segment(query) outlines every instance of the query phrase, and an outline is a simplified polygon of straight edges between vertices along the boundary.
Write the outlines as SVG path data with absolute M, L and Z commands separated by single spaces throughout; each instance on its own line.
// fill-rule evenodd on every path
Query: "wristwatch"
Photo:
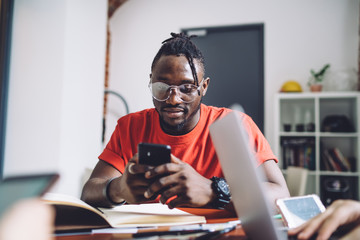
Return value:
M 215 176 L 210 179 L 212 182 L 211 186 L 213 191 L 217 198 L 212 202 L 212 206 L 215 208 L 220 209 L 224 209 L 225 206 L 230 202 L 231 198 L 230 190 L 228 185 L 224 178 L 215 177 Z

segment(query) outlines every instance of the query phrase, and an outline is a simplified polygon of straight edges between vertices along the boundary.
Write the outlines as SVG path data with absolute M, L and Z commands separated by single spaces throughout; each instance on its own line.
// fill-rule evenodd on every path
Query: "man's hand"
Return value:
M 202 176 L 188 164 L 183 162 L 171 154 L 171 163 L 161 165 L 148 170 L 145 174 L 145 178 L 149 179 L 155 179 L 155 180 L 146 191 L 143 195 L 147 198 L 151 198 L 155 194 L 161 193 L 160 203 L 168 203 L 169 208 L 182 207 L 202 207 L 210 203 L 214 197 L 211 186 L 212 181 Z M 170 202 L 167 201 L 171 198 Z
M 144 197 L 144 193 L 150 185 L 150 181 L 144 177 L 145 172 L 150 171 L 153 167 L 151 166 L 138 164 L 138 154 L 135 154 L 133 158 L 129 161 L 122 176 L 116 181 L 114 183 L 111 187 L 110 193 L 114 191 L 121 191 L 121 195 L 124 200 L 129 203 L 140 203 L 150 200 Z
M 360 224 L 360 203 L 356 201 L 352 200 L 336 200 L 323 213 L 318 215 L 300 226 L 296 228 L 288 230 L 288 235 L 297 235 L 298 239 L 309 239 L 313 234 L 317 233 L 317 239 L 328 239 L 331 235 L 338 227 L 353 224 Z
M 39 199 L 32 198 L 28 199 L 24 199 L 17 202 L 2 215 L 0 221 L 0 240 L 14 240 L 25 239 L 48 240 L 54 240 L 52 234 L 54 230 L 55 212 L 51 206 L 46 204 Z

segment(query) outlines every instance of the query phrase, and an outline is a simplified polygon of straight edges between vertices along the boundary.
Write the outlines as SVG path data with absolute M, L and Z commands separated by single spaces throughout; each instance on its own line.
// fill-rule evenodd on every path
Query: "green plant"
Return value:
M 326 64 L 322 69 L 317 72 L 316 72 L 312 69 L 310 70 L 311 76 L 309 80 L 308 85 L 317 84 L 318 84 L 322 83 L 324 76 L 325 73 L 330 66 L 330 64 Z

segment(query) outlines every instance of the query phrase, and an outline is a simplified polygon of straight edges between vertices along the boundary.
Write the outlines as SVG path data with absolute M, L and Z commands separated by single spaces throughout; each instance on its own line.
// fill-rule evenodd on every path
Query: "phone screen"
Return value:
M 138 145 L 139 159 L 139 163 L 154 166 L 156 166 L 170 162 L 171 148 L 169 145 L 156 144 L 150 143 L 139 143 Z
M 289 228 L 297 227 L 307 221 L 319 214 L 323 212 L 325 208 L 317 196 L 309 195 L 311 196 L 300 197 L 296 197 L 284 199 L 279 201 L 278 205 L 287 223 Z
M 307 221 L 322 212 L 320 210 L 313 198 L 303 198 L 305 199 L 298 200 L 294 199 L 294 200 L 289 199 L 289 200 L 284 201 L 284 203 L 287 207 L 290 212 L 301 219 L 305 221 Z

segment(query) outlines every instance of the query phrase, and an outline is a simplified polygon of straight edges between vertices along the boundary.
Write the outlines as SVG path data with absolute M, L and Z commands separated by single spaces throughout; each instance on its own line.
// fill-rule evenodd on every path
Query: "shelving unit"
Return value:
M 274 150 L 280 161 L 280 165 L 285 175 L 287 166 L 298 166 L 310 169 L 309 170 L 306 192 L 307 194 L 314 193 L 318 194 L 326 206 L 334 200 L 338 198 L 344 198 L 359 199 L 360 171 L 360 93 L 356 92 L 321 92 L 319 93 L 280 93 L 276 95 L 275 114 L 276 119 L 275 123 L 276 143 Z M 339 165 L 337 171 L 333 169 L 328 156 L 325 152 L 333 154 L 335 148 L 343 154 L 350 162 L 351 168 L 346 172 L 344 167 L 341 171 Z M 333 115 L 337 115 L 332 121 L 328 121 Z M 340 123 L 345 121 L 345 125 Z M 345 120 L 350 121 L 347 124 Z

